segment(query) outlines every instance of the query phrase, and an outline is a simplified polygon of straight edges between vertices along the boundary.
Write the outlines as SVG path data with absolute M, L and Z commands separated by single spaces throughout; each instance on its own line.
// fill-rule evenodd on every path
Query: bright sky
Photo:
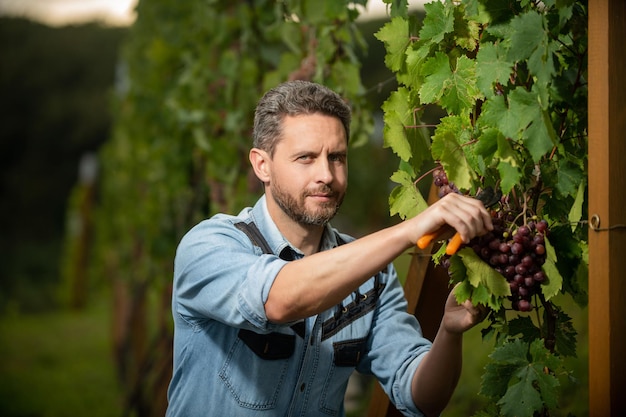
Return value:
M 135 18 L 135 8 L 139 0 L 0 0 L 0 15 L 5 15 L 26 17 L 54 26 L 69 24 L 79 24 L 89 21 L 98 20 L 113 25 L 131 25 Z M 386 5 L 380 0 L 370 0 L 370 4 L 367 9 L 370 14 L 384 14 Z M 408 0 L 411 6 L 422 6 L 426 0 Z
M 134 9 L 139 0 L 0 0 L 0 14 L 6 15 L 27 17 L 54 26 L 69 24 L 77 24 L 97 20 L 113 25 L 129 25 L 134 21 L 135 17 Z

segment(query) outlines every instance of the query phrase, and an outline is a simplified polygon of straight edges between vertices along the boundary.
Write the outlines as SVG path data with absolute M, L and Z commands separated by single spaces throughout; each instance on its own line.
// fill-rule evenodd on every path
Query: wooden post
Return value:
M 626 61 L 623 50 L 626 39 L 626 2 L 622 0 L 589 0 L 589 99 L 588 103 L 589 135 L 589 254 L 589 409 L 591 417 L 626 416 L 626 398 L 621 391 L 626 384 L 626 300 L 626 257 L 624 251 L 626 240 L 626 159 Z

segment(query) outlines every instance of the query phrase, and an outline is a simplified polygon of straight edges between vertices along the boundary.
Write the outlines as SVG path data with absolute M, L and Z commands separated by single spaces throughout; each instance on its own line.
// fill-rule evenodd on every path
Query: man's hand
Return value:
M 411 235 L 412 244 L 416 244 L 425 235 L 437 235 L 443 230 L 442 237 L 452 236 L 456 232 L 458 244 L 469 242 L 473 237 L 482 235 L 493 229 L 492 219 L 482 202 L 474 198 L 454 193 L 447 195 L 434 203 L 418 215 L 407 221 L 415 226 L 410 230 L 418 235 Z
M 487 317 L 489 310 L 486 306 L 480 304 L 476 306 L 472 305 L 471 300 L 466 300 L 463 304 L 458 304 L 453 291 L 451 291 L 447 298 L 442 325 L 447 332 L 458 334 L 463 333 L 481 322 Z

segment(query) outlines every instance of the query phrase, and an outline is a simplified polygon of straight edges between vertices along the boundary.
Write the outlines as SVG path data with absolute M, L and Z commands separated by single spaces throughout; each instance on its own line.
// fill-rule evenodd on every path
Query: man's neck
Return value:
M 281 233 L 289 242 L 293 246 L 301 251 L 306 255 L 310 255 L 319 251 L 321 240 L 326 226 L 306 225 L 296 222 L 268 198 L 267 202 L 269 214 Z

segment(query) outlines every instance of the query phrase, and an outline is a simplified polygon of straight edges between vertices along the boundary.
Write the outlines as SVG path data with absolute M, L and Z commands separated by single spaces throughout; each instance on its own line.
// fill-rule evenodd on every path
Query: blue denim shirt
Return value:
M 408 313 L 403 291 L 392 264 L 369 280 L 337 306 L 297 323 L 275 324 L 268 321 L 263 308 L 272 284 L 280 269 L 290 260 L 304 256 L 283 237 L 270 217 L 263 196 L 253 208 L 244 209 L 238 216 L 218 215 L 203 221 L 189 231 L 180 242 L 175 259 L 173 296 L 174 340 L 173 374 L 168 393 L 167 417 L 325 416 L 345 416 L 343 402 L 348 379 L 355 369 L 362 373 L 375 375 L 398 410 L 408 416 L 422 416 L 413 403 L 410 390 L 412 377 L 423 355 L 430 349 L 431 343 L 423 337 L 417 319 Z M 234 223 L 254 222 L 265 238 L 274 254 L 264 254 Z M 327 225 L 320 250 L 329 250 L 340 244 L 336 230 Z M 346 235 L 339 235 L 344 242 L 354 240 Z

